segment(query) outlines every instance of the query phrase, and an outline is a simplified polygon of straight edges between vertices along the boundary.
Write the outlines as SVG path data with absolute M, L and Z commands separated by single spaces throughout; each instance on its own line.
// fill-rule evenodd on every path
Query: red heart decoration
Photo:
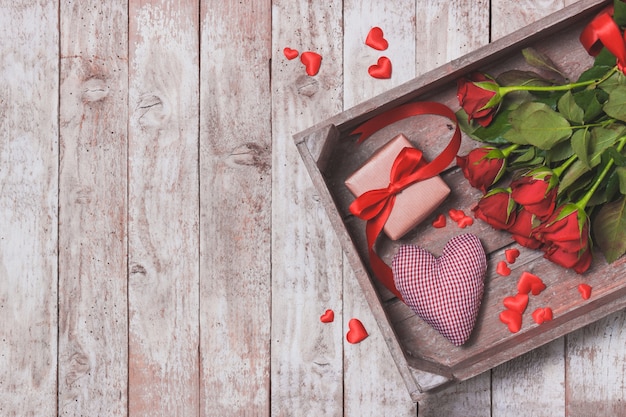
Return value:
M 366 330 L 361 321 L 353 317 L 349 322 L 349 330 L 346 335 L 346 338 L 349 343 L 354 344 L 358 343 L 362 341 L 369 336 Z
M 450 209 L 448 213 L 450 217 L 453 221 L 458 222 L 466 216 L 463 210 L 454 209 Z
M 551 309 L 552 308 L 547 307 L 545 308 L 539 308 L 535 310 L 532 314 L 533 319 L 537 324 L 541 324 L 547 321 L 549 321 L 553 319 L 553 313 Z
M 473 218 L 472 218 L 468 216 L 465 216 L 458 220 L 457 223 L 460 228 L 464 228 L 473 224 Z
M 300 58 L 302 63 L 304 64 L 306 69 L 306 73 L 310 76 L 315 76 L 319 71 L 321 64 L 322 58 L 320 54 L 313 52 L 308 51 L 302 53 Z
M 578 289 L 579 293 L 581 294 L 582 298 L 586 300 L 590 298 L 591 296 L 592 287 L 587 284 L 579 284 Z
M 444 215 L 443 214 L 439 214 L 437 218 L 432 222 L 432 226 L 436 228 L 442 228 L 446 226 L 446 219 Z
M 330 323 L 334 321 L 334 311 L 330 309 L 327 309 L 324 314 L 320 317 L 320 321 L 324 323 Z
M 507 325 L 510 332 L 515 333 L 519 332 L 521 328 L 522 322 L 522 314 L 516 311 L 510 310 L 507 309 L 501 312 L 499 316 L 500 321 Z
M 505 261 L 501 261 L 497 264 L 496 271 L 497 273 L 502 276 L 509 276 L 511 272 L 511 270 L 508 266 Z
M 379 27 L 374 27 L 370 29 L 365 41 L 365 44 L 377 50 L 382 51 L 388 49 L 388 41 L 384 37 L 382 29 Z
M 540 294 L 546 287 L 542 280 L 537 276 L 526 271 L 522 273 L 518 282 L 518 292 L 527 294 L 531 291 L 534 296 Z
M 392 267 L 395 284 L 406 304 L 421 318 L 456 346 L 464 344 L 470 336 L 476 321 L 482 299 L 484 288 L 484 277 L 487 267 L 485 252 L 477 236 L 470 234 L 463 234 L 452 238 L 445 246 L 441 256 L 437 258 L 431 253 L 419 247 L 411 245 L 402 245 L 392 260 Z
M 520 254 L 520 251 L 517 249 L 509 249 L 505 250 L 505 256 L 508 263 L 511 264 L 515 262 L 517 258 Z
M 388 58 L 383 56 L 378 59 L 377 64 L 373 65 L 368 68 L 368 72 L 373 78 L 382 79 L 387 79 L 391 77 L 392 67 L 391 62 Z
M 285 47 L 283 50 L 283 52 L 286 58 L 290 60 L 294 59 L 295 58 L 299 55 L 299 52 L 297 50 L 289 48 L 290 47 Z
M 523 293 L 519 293 L 514 296 L 505 297 L 503 301 L 504 306 L 508 309 L 520 313 L 518 314 L 523 314 L 529 302 L 529 298 L 528 294 Z

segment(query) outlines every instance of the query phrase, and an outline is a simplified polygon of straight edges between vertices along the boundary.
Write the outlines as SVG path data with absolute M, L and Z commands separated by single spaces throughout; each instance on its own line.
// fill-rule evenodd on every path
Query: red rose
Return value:
M 584 210 L 574 204 L 566 204 L 556 209 L 552 216 L 535 230 L 536 237 L 546 244 L 544 257 L 557 264 L 567 268 L 572 268 L 578 273 L 583 273 L 590 267 L 592 259 L 590 244 L 589 231 L 590 225 L 589 218 Z
M 505 166 L 506 158 L 500 149 L 492 147 L 475 148 L 465 156 L 456 158 L 457 165 L 461 168 L 465 178 L 469 181 L 470 185 L 486 193 L 487 189 L 496 182 L 503 174 L 505 170 Z
M 578 252 L 568 252 L 554 245 L 547 248 L 545 252 L 544 257 L 554 263 L 566 268 L 573 268 L 575 272 L 582 274 L 590 267 L 592 260 L 592 254 L 589 246 Z
M 544 244 L 535 238 L 533 231 L 535 227 L 534 221 L 536 217 L 523 208 L 523 207 L 518 210 L 515 221 L 508 230 L 512 235 L 513 239 L 521 245 L 531 249 L 538 249 Z
M 475 217 L 485 222 L 498 230 L 506 230 L 514 223 L 516 215 L 515 204 L 511 197 L 509 190 L 505 189 L 494 189 L 482 197 L 473 209 Z
M 577 206 L 573 204 L 567 204 L 558 208 L 553 215 L 536 229 L 535 234 L 537 238 L 545 243 L 549 246 L 553 245 L 565 251 L 572 253 L 577 253 L 587 248 L 589 244 L 589 219 L 586 213 Z
M 495 81 L 484 74 L 476 72 L 468 75 L 468 76 L 457 81 L 457 97 L 461 106 L 468 115 L 468 121 L 474 120 L 483 127 L 489 126 L 497 110 L 497 105 L 501 102 L 501 97 L 499 91 L 499 86 Z
M 540 169 L 513 181 L 510 184 L 512 197 L 516 203 L 520 204 L 530 213 L 541 219 L 547 219 L 554 211 L 556 204 L 558 177 L 552 174 L 552 171 L 547 169 Z

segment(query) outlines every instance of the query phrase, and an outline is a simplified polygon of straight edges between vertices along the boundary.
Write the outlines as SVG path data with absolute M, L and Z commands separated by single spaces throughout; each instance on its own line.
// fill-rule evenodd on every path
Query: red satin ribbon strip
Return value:
M 356 216 L 366 221 L 366 233 L 369 257 L 372 270 L 379 280 L 400 299 L 402 298 L 394 283 L 392 270 L 376 253 L 374 247 L 377 238 L 380 234 L 393 208 L 397 194 L 412 184 L 432 177 L 439 174 L 452 163 L 460 147 L 461 141 L 461 135 L 455 113 L 445 105 L 435 102 L 416 102 L 406 104 L 385 112 L 367 121 L 354 130 L 351 134 L 360 134 L 359 143 L 366 139 L 378 130 L 393 123 L 408 117 L 427 114 L 443 116 L 453 121 L 456 127 L 452 137 L 445 149 L 432 162 L 426 163 L 422 157 L 422 152 L 413 148 L 405 148 L 398 154 L 391 168 L 389 185 L 385 188 L 368 191 L 355 199 L 349 209 Z
M 620 29 L 612 17 L 613 11 L 613 6 L 608 6 L 597 15 L 582 31 L 579 40 L 588 53 L 593 56 L 597 56 L 603 47 L 604 47 L 616 57 L 618 67 L 623 73 L 626 68 L 626 43 Z

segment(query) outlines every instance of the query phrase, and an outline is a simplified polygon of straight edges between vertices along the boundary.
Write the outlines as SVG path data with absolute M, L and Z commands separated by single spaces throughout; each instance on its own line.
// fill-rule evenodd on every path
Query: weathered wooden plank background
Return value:
M 0 356 L 0 415 L 5 416 L 442 416 L 626 416 L 626 313 L 614 315 L 497 368 L 413 405 L 340 249 L 291 138 L 294 133 L 561 8 L 574 1 L 519 0 L 463 1 L 390 0 L 376 3 L 353 0 L 310 1 L 258 0 L 247 2 L 205 0 L 95 1 L 0 1 Z M 283 47 L 319 52 L 324 58 L 318 76 L 307 76 L 299 60 L 287 61 Z M 344 342 L 349 318 L 360 317 L 371 336 L 358 346 Z M 382 26 L 391 47 L 382 53 L 363 45 L 370 27 Z M 366 70 L 383 54 L 394 62 L 390 80 L 374 80 Z M 318 317 L 329 307 L 335 311 L 335 323 L 322 325 Z

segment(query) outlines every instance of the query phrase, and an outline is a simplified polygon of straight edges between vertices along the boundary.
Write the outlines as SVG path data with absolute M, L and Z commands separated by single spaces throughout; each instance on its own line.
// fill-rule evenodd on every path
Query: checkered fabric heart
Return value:
M 483 295 L 484 287 L 484 278 L 487 266 L 486 255 L 478 237 L 472 234 L 464 234 L 452 238 L 446 245 L 440 257 L 436 257 L 428 251 L 414 245 L 402 245 L 393 259 L 392 264 L 395 285 L 406 303 L 415 313 L 456 346 L 464 344 L 470 336 L 475 324 Z

